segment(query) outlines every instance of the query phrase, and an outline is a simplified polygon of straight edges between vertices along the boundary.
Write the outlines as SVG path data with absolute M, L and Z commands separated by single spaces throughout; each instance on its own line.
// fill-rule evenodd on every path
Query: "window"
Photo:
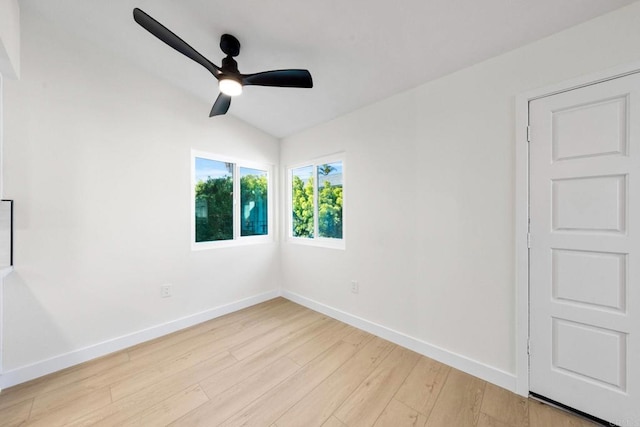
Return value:
M 267 171 L 240 167 L 240 187 L 241 209 L 241 236 L 268 235 L 268 197 L 267 193 L 268 189 L 267 175 Z
M 233 180 L 234 164 L 200 157 L 195 157 L 195 164 L 196 181 L 195 186 L 195 242 L 206 242 L 233 239 Z
M 313 238 L 315 226 L 314 201 L 314 191 L 315 189 L 313 177 L 313 166 L 306 166 L 292 170 L 292 213 L 293 221 L 292 236 L 296 237 Z
M 290 219 L 289 235 L 292 241 L 335 247 L 344 248 L 343 212 L 344 198 L 344 161 L 337 158 L 331 158 L 313 162 L 289 169 Z
M 269 166 L 228 159 L 206 153 L 194 152 L 192 156 L 192 179 L 193 237 L 192 242 L 195 249 L 271 240 L 270 219 L 270 208 Z

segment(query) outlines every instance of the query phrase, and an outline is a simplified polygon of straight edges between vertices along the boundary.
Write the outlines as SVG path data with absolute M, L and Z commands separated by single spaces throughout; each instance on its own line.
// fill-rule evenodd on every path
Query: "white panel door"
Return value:
M 530 391 L 607 421 L 622 425 L 640 426 L 640 75 L 635 74 L 531 101 L 530 106 L 531 141 L 530 146 Z

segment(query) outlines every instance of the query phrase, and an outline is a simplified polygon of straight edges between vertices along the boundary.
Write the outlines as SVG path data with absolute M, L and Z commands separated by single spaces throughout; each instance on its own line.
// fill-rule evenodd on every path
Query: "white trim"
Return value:
M 4 78 L 1 72 L 0 75 L 0 199 L 4 198 Z
M 280 296 L 280 290 L 273 290 L 216 307 L 142 330 L 67 353 L 26 366 L 5 372 L 0 377 L 0 389 L 10 387 L 51 373 L 142 343 L 180 330 L 260 303 Z
M 519 96 L 516 100 L 516 110 L 515 115 L 516 121 L 515 136 L 516 140 L 515 199 L 515 226 L 514 237 L 516 251 L 515 255 L 516 267 L 515 311 L 516 331 L 516 393 L 522 396 L 529 396 L 529 360 L 527 346 L 529 335 L 529 254 L 527 236 L 529 229 L 529 144 L 527 140 L 527 129 L 529 122 L 528 105 L 529 99 Z
M 515 391 L 516 379 L 514 375 L 483 363 L 426 342 L 359 317 L 334 308 L 292 292 L 283 289 L 282 296 L 296 303 L 368 332 L 406 348 L 494 384 L 511 391 Z
M 346 250 L 346 246 L 344 240 L 344 222 L 343 224 L 343 239 L 323 238 L 312 238 L 298 237 L 288 236 L 286 241 L 289 243 L 293 243 L 298 245 L 319 247 L 333 249 Z M 344 211 L 344 204 L 343 206 L 343 213 Z
M 4 197 L 3 186 L 4 178 L 4 96 L 3 92 L 4 88 L 4 82 L 2 73 L 0 71 L 0 200 Z M 13 269 L 13 267 L 5 267 L 1 269 L 0 282 L 0 392 L 2 388 L 3 362 L 3 357 L 4 351 L 3 347 L 4 337 L 4 315 L 3 311 L 4 303 L 4 277 L 8 275 Z
M 528 351 L 529 329 L 529 253 L 527 242 L 527 235 L 529 224 L 529 160 L 527 136 L 527 127 L 529 123 L 529 102 L 536 99 L 599 83 L 632 74 L 640 73 L 640 61 L 613 68 L 568 80 L 521 94 L 516 97 L 515 128 L 516 159 L 515 180 L 515 225 L 516 273 L 516 384 L 515 392 L 523 396 L 529 396 L 529 358 Z
M 559 83 L 539 88 L 521 94 L 516 98 L 520 100 L 525 99 L 529 101 L 586 86 L 597 84 L 606 81 L 626 76 L 632 74 L 640 73 L 640 61 L 636 61 L 628 64 L 611 68 L 605 70 L 592 73 L 582 76 L 566 80 Z

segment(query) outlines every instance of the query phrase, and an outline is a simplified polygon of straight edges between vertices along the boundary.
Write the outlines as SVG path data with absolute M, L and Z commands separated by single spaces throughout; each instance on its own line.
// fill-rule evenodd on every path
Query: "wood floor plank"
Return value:
M 344 339 L 349 334 L 353 332 L 354 328 L 342 323 L 337 322 L 337 328 L 326 331 L 314 338 L 314 339 L 311 345 L 301 346 L 287 355 L 300 366 L 304 366 L 320 354 L 338 342 Z
M 496 420 L 515 427 L 529 427 L 529 407 L 527 399 L 492 384 L 487 383 L 485 388 L 483 400 L 481 408 L 481 412 Z
M 363 342 L 355 343 L 340 342 L 309 363 L 294 375 L 264 395 L 258 402 L 254 402 L 241 412 L 235 415 L 222 425 L 231 426 L 262 425 L 269 425 L 275 422 L 282 414 L 321 382 L 356 353 L 361 346 L 366 343 L 367 337 L 363 335 Z
M 344 423 L 343 423 L 334 416 L 331 416 L 323 425 L 322 423 L 322 427 L 346 427 Z
M 132 363 L 136 363 L 141 362 L 145 364 L 155 363 L 167 358 L 171 354 L 175 355 L 178 350 L 184 353 L 192 351 L 206 343 L 211 344 L 215 343 L 222 350 L 228 350 L 233 347 L 256 339 L 272 330 L 288 323 L 292 317 L 293 318 L 301 313 L 311 312 L 299 307 L 285 307 L 276 315 L 266 315 L 253 319 L 249 322 L 235 322 L 222 328 L 215 328 L 207 332 L 189 338 L 185 340 L 178 340 L 170 346 L 138 357 L 132 357 Z M 279 307 L 274 310 L 281 309 Z
M 159 351 L 206 333 L 212 333 L 214 330 L 226 328 L 237 323 L 237 329 L 242 329 L 243 325 L 251 321 L 262 318 L 267 314 L 274 311 L 274 309 L 279 308 L 286 312 L 286 308 L 289 306 L 287 301 L 281 298 L 277 298 L 252 307 L 237 311 L 194 326 L 183 330 L 178 333 L 165 336 L 133 347 L 127 351 L 132 361 L 137 359 Z
M 4 407 L 6 408 L 0 410 L 0 426 L 7 427 L 13 427 L 21 425 L 26 422 L 29 417 L 33 400 L 34 399 L 28 399 L 15 404 L 12 406 Z
M 286 323 L 274 328 L 250 341 L 244 342 L 229 349 L 230 353 L 240 361 L 281 339 L 293 335 L 298 330 L 305 326 L 326 317 L 316 312 L 310 311 L 302 311 L 296 316 L 289 319 Z
M 270 346 L 239 362 L 233 366 L 203 379 L 200 383 L 207 394 L 211 396 L 228 389 L 237 383 L 247 378 L 302 345 L 306 344 L 310 341 L 314 340 L 317 335 L 325 331 L 331 331 L 340 326 L 339 322 L 334 321 L 330 319 L 322 319 L 301 329 L 293 336 L 284 338 Z
M 96 375 L 97 373 L 107 372 L 116 367 L 121 366 L 130 361 L 126 351 L 121 351 L 57 372 L 35 380 L 17 386 L 2 390 L 0 394 L 0 410 L 6 407 L 11 406 L 18 402 L 26 400 L 31 400 L 36 396 L 44 394 L 78 382 Z
M 200 387 L 197 385 L 188 388 L 172 396 L 157 404 L 152 406 L 135 416 L 125 421 L 122 426 L 139 426 L 143 427 L 152 426 L 166 426 L 187 413 L 198 408 L 209 401 L 207 396 Z
M 409 375 L 404 383 L 400 388 L 395 396 L 396 399 L 428 417 L 445 382 L 450 369 L 449 367 L 427 357 L 421 357 L 415 367 Z
M 427 419 L 424 415 L 395 399 L 392 399 L 376 421 L 373 427 L 423 427 L 426 423 Z
M 529 421 L 531 427 L 545 427 L 549 426 L 560 427 L 588 427 L 595 426 L 596 424 L 543 403 L 529 399 Z
M 125 421 L 149 407 L 161 402 L 173 394 L 198 383 L 200 379 L 229 367 L 238 362 L 229 354 L 221 353 L 197 365 L 162 379 L 162 380 L 110 404 L 94 411 L 74 421 L 70 425 L 74 427 L 96 425 L 117 427 Z
M 343 402 L 391 352 L 395 345 L 375 336 L 351 358 L 314 389 L 300 400 L 276 421 L 277 427 L 291 427 L 303 425 L 309 427 L 322 425 Z
M 37 413 L 42 409 L 51 409 L 64 404 L 92 391 L 111 386 L 114 400 L 120 399 L 127 394 L 143 388 L 148 384 L 165 375 L 171 375 L 174 371 L 195 365 L 219 352 L 222 340 L 210 342 L 206 337 L 202 337 L 198 347 L 194 346 L 192 350 L 187 350 L 184 354 L 179 346 L 174 346 L 160 350 L 153 354 L 120 364 L 111 369 L 100 372 L 92 376 L 37 396 L 34 402 L 34 408 Z
M 287 357 L 283 357 L 261 371 L 240 382 L 233 387 L 215 396 L 210 396 L 210 401 L 176 421 L 173 426 L 211 426 L 218 425 L 242 410 L 265 393 L 276 386 L 301 368 Z
M 180 355 L 163 363 L 151 365 L 150 367 L 111 385 L 111 394 L 114 401 L 120 400 L 124 397 L 149 386 L 167 376 L 172 375 L 199 364 L 218 354 L 225 356 L 229 354 L 226 350 L 222 351 L 216 341 L 202 346 L 188 353 Z
M 346 425 L 341 421 L 332 415 L 323 425 L 322 423 L 322 427 L 346 427 Z
M 455 369 L 451 369 L 448 375 L 445 383 L 429 416 L 426 426 L 429 427 L 452 426 L 474 426 L 477 422 L 479 416 L 485 385 L 484 381 Z
M 476 427 L 514 427 L 513 425 L 505 423 L 489 416 L 488 414 L 480 413 L 478 421 Z
M 59 389 L 40 395 L 36 396 L 32 406 L 30 418 L 35 419 L 39 418 L 59 408 L 74 402 L 100 389 L 91 387 L 89 388 L 83 386 L 78 383 L 73 384 L 62 388 L 63 392 Z M 106 389 L 103 386 L 101 389 Z
M 130 363 L 143 364 L 144 368 L 140 369 L 123 379 L 118 379 L 111 387 L 113 399 L 116 401 L 144 387 L 159 378 L 197 364 L 217 353 L 228 349 L 234 345 L 253 339 L 285 322 L 289 321 L 297 314 L 306 310 L 295 309 L 289 310 L 289 314 L 273 319 L 268 319 L 256 325 L 239 330 L 235 329 L 235 323 L 224 333 L 214 334 L 203 334 L 135 360 Z M 176 357 L 168 358 L 173 350 L 173 354 L 180 351 L 185 352 Z M 159 354 L 163 357 L 154 357 Z M 305 312 L 314 313 L 308 310 Z
M 63 426 L 84 415 L 91 412 L 96 409 L 103 407 L 111 403 L 110 390 L 106 388 L 93 391 L 83 396 L 55 408 L 47 412 L 41 413 L 34 418 L 33 413 L 25 425 L 34 427 L 37 426 L 48 427 Z
M 365 331 L 355 328 L 351 328 L 349 333 L 345 337 L 342 341 L 354 344 L 358 344 L 358 345 L 371 339 L 375 336 Z
M 344 402 L 335 412 L 335 416 L 344 423 L 350 426 L 372 426 L 417 363 L 420 357 L 417 353 L 395 345 L 393 350 L 382 362 Z

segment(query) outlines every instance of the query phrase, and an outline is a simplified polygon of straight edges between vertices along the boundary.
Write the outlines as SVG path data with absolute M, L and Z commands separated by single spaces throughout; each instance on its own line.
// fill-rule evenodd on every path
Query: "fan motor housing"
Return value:
M 239 73 L 237 62 L 230 56 L 228 56 L 222 59 L 222 68 L 223 72 L 230 73 L 228 72 L 235 73 Z

